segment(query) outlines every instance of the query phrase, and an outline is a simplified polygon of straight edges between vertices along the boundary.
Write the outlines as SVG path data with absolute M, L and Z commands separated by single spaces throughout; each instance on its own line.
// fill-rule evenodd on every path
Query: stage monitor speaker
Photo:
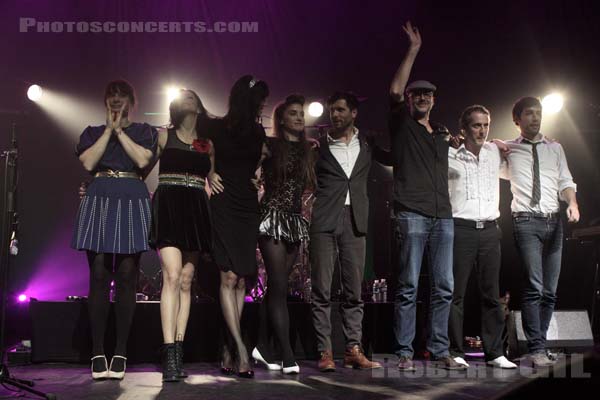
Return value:
M 583 310 L 575 310 L 573 311 L 554 311 L 547 334 L 547 338 L 546 347 L 552 349 L 564 349 L 565 353 L 583 352 L 592 349 L 594 345 L 593 337 L 590 323 L 587 311 Z M 509 316 L 507 321 L 508 343 L 508 353 L 511 358 L 515 358 L 528 352 L 526 339 L 522 324 L 522 315 L 521 311 L 512 311 Z

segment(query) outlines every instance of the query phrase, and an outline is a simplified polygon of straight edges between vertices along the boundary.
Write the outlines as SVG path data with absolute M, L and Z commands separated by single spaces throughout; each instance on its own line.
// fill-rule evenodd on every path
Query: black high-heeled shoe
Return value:
M 231 375 L 235 374 L 235 370 L 234 368 L 226 367 L 221 363 L 221 365 L 220 369 L 222 374 L 225 375 Z
M 233 364 L 234 363 L 234 359 L 230 352 L 225 345 L 222 349 L 222 359 L 221 363 L 220 368 L 222 374 L 230 376 L 235 374 L 235 369 L 232 367 L 226 367 L 224 364 L 224 360 L 229 358 L 229 362 Z
M 249 370 L 247 371 L 239 372 L 237 373 L 238 377 L 250 379 L 254 378 L 254 372 L 253 370 Z
M 238 364 L 237 373 L 238 377 L 245 378 L 254 378 L 254 371 L 251 369 L 250 369 L 246 371 L 240 371 L 240 368 L 241 360 L 238 359 Z M 248 360 L 248 365 L 250 365 L 249 362 Z

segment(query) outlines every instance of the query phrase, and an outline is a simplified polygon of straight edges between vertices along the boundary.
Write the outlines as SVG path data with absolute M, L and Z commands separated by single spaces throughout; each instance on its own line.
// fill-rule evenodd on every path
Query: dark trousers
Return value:
M 561 264 L 563 233 L 562 223 L 558 215 L 550 218 L 541 218 L 520 216 L 513 218 L 514 234 L 515 240 L 523 265 L 526 279 L 522 302 L 522 315 L 523 327 L 528 343 L 530 353 L 545 352 L 546 336 L 557 298 L 556 293 L 559 279 Z
M 318 351 L 332 350 L 331 337 L 331 306 L 330 302 L 332 278 L 336 260 L 339 256 L 341 276 L 341 285 L 343 292 L 343 302 L 341 306 L 341 311 L 345 341 L 347 347 L 361 345 L 363 310 L 363 302 L 361 296 L 361 285 L 363 280 L 366 248 L 366 236 L 356 231 L 350 207 L 345 206 L 336 229 L 331 233 L 311 233 L 310 242 L 311 275 L 312 291 L 311 297 L 313 322 L 318 342 Z
M 504 327 L 503 307 L 499 299 L 499 276 L 501 264 L 501 231 L 495 223 L 487 224 L 482 230 L 474 227 L 462 226 L 455 221 L 453 266 L 454 282 L 454 290 L 449 322 L 450 353 L 454 356 L 464 357 L 463 336 L 464 308 L 464 298 L 471 272 L 475 267 L 481 299 L 481 334 L 486 361 L 492 360 L 503 355 L 503 345 L 502 338 Z

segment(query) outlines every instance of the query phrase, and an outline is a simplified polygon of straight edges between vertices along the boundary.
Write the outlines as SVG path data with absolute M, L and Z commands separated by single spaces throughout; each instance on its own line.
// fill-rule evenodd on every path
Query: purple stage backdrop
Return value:
M 157 125 L 167 124 L 165 89 L 168 85 L 196 89 L 209 111 L 218 116 L 225 112 L 229 88 L 239 76 L 249 73 L 267 81 L 272 90 L 265 114 L 290 91 L 304 94 L 309 101 L 322 100 L 336 89 L 351 90 L 368 99 L 359 108 L 358 127 L 381 133 L 378 142 L 386 147 L 388 86 L 408 44 L 400 25 L 409 18 L 420 28 L 424 41 L 411 78 L 432 80 L 439 88 L 432 117 L 456 132 L 458 115 L 466 105 L 484 103 L 492 112 L 491 137 L 507 139 L 518 135 L 509 115 L 513 100 L 524 95 L 542 96 L 557 89 L 567 98 L 563 112 L 544 119 L 544 133 L 559 140 L 565 148 L 573 174 L 579 185 L 582 226 L 599 216 L 598 169 L 600 93 L 598 40 L 600 33 L 591 1 L 489 2 L 379 1 L 258 1 L 19 1 L 2 1 L 0 24 L 0 132 L 0 150 L 8 146 L 10 123 L 17 122 L 21 157 L 19 182 L 20 254 L 12 260 L 10 288 L 13 293 L 25 292 L 42 300 L 64 299 L 65 295 L 86 295 L 87 268 L 84 254 L 69 249 L 72 225 L 78 204 L 77 186 L 87 176 L 73 152 L 80 132 L 88 125 L 103 124 L 104 113 L 102 99 L 105 82 L 122 76 L 135 86 L 139 102 L 133 119 Z M 501 288 L 511 290 L 517 302 L 521 279 L 510 230 L 508 185 L 502 184 L 502 206 L 505 245 Z M 42 85 L 49 100 L 44 106 L 30 102 L 24 94 L 31 83 Z M 144 267 L 150 275 L 158 269 L 157 256 L 150 254 L 144 257 Z M 377 268 L 389 269 L 388 258 L 375 254 Z M 307 125 L 328 123 L 327 115 L 307 119 Z M 389 182 L 389 171 L 380 168 L 381 182 Z M 379 206 L 388 199 L 378 195 L 372 201 Z M 149 188 L 155 186 L 155 176 L 149 177 Z

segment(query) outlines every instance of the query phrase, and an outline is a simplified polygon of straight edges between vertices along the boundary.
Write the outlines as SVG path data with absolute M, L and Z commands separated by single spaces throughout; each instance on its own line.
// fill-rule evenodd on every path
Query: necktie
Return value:
M 542 142 L 533 142 L 526 140 L 522 142 L 532 145 L 533 163 L 533 183 L 532 196 L 530 204 L 531 207 L 535 207 L 539 204 L 541 197 L 540 170 L 539 172 L 539 156 L 537 150 L 537 146 Z

